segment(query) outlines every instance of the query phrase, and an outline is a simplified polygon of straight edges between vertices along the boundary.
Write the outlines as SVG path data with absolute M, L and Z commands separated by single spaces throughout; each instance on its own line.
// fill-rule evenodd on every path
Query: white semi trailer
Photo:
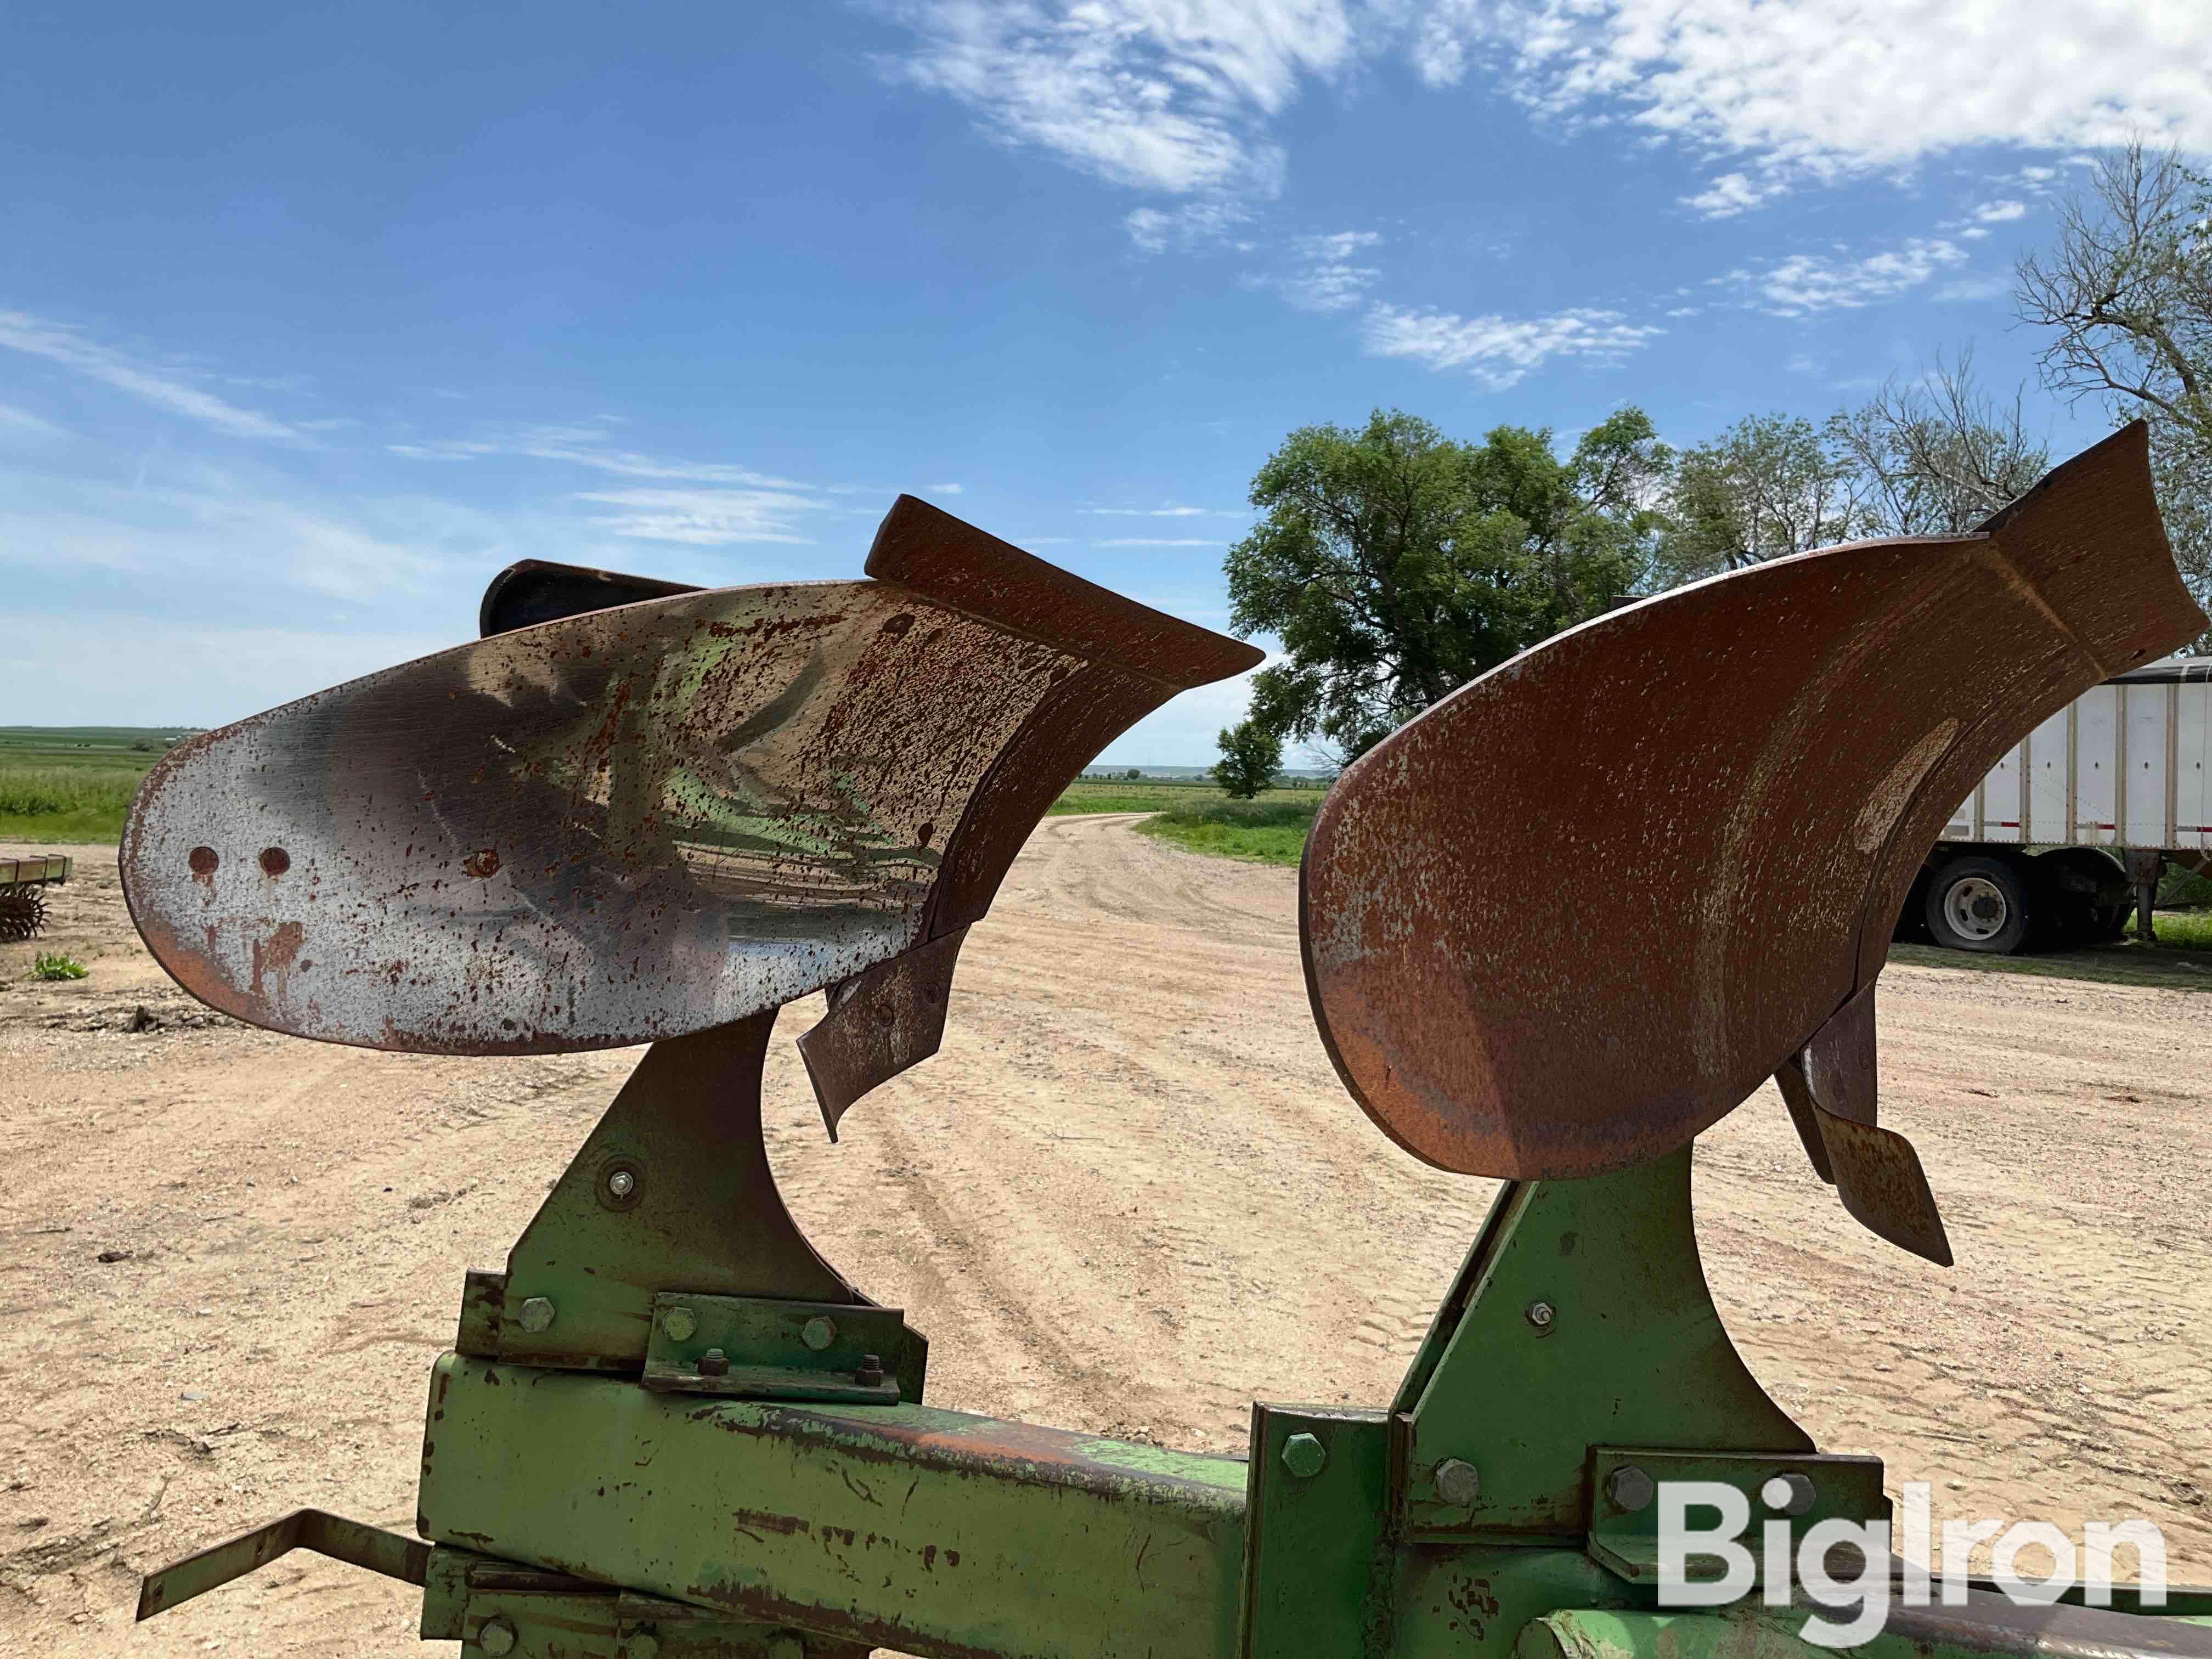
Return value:
M 2119 938 L 2135 909 L 2141 934 L 2148 936 L 2153 896 L 2165 864 L 2212 873 L 2212 659 L 2175 657 L 2155 661 L 2094 688 L 2039 726 L 1991 770 L 1954 817 L 1929 855 L 1899 921 L 1899 931 L 1959 949 L 2005 954 L 2033 945 L 2058 945 Z

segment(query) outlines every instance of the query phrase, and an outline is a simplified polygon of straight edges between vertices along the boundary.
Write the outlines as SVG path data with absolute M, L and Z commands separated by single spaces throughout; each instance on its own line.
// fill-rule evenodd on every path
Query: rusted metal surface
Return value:
M 488 585 L 479 607 L 479 635 L 486 637 L 557 619 L 651 599 L 702 591 L 696 586 L 552 562 L 524 559 L 501 570 Z
M 135 1618 L 143 1620 L 252 1571 L 296 1548 L 303 1548 L 420 1586 L 424 1583 L 432 1545 L 318 1510 L 302 1508 L 264 1526 L 224 1541 L 149 1575 L 143 1582 Z
M 2182 643 L 2205 625 L 2176 574 L 2151 493 L 2143 430 L 2136 425 L 2063 465 L 1985 535 L 1848 544 L 1720 577 L 1595 619 L 1491 672 L 1409 723 L 1349 769 L 1319 813 L 1302 866 L 1303 945 L 1315 1015 L 1341 1078 L 1364 1109 L 1400 1145 L 1440 1167 L 1502 1177 L 1576 1177 L 1620 1168 L 1678 1146 L 1740 1103 L 1875 979 L 1912 875 L 1958 800 L 2029 729 L 2089 686 Z M 1557 855 L 1605 873 L 1601 917 L 1563 883 L 1531 887 L 1521 873 Z
M 1839 1197 L 1846 1211 L 1880 1237 L 1942 1266 L 1951 1266 L 1954 1259 L 1940 1213 L 1917 1152 L 1905 1137 L 1875 1125 L 1828 1112 L 1816 1103 L 1814 1109 Z
M 963 927 L 828 988 L 829 1013 L 797 1042 L 832 1140 L 846 1109 L 876 1085 L 937 1052 L 941 1042 L 958 954 L 967 930 Z
M 179 745 L 148 776 L 121 849 L 125 893 L 149 949 L 184 987 L 222 1012 L 273 1030 L 368 1047 L 442 1053 L 541 1053 L 636 1043 L 738 1020 L 860 973 L 980 915 L 1033 818 L 1113 734 L 1177 690 L 1251 666 L 1257 652 L 1097 589 L 906 496 L 884 521 L 865 580 L 681 592 L 521 628 L 335 688 Z M 584 572 L 617 593 L 635 580 Z M 505 617 L 496 586 L 486 619 Z

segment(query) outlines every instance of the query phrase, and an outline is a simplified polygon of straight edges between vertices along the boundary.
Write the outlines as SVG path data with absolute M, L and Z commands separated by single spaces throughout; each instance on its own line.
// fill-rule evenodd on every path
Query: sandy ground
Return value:
M 129 1620 L 139 1573 L 303 1503 L 408 1528 L 427 1367 L 450 1340 L 463 1267 L 495 1266 L 635 1056 L 462 1061 L 380 1055 L 274 1037 L 208 1016 L 167 984 L 130 931 L 106 849 L 86 848 L 46 940 L 93 966 L 82 982 L 27 982 L 29 947 L 0 947 L 0 1652 L 46 1655 L 416 1654 L 414 1591 L 301 1555 L 135 1631 Z M 1389 1146 L 1341 1093 L 1312 1030 L 1298 970 L 1292 872 L 1203 859 L 1129 833 L 1127 818 L 1060 817 L 1043 824 L 965 951 L 944 1054 L 860 1104 L 828 1146 L 790 1043 L 813 1011 L 787 1015 L 769 1068 L 769 1141 L 792 1205 L 827 1255 L 929 1333 L 934 1402 L 1204 1449 L 1242 1448 L 1250 1401 L 1385 1402 L 1485 1208 L 1492 1184 L 1428 1171 Z M 1755 1370 L 1827 1449 L 1882 1455 L 1892 1479 L 1933 1481 L 1938 1516 L 2151 1517 L 2166 1528 L 2175 1580 L 2212 1580 L 2212 1261 L 2204 1174 L 2212 1142 L 2212 998 L 2164 990 L 1895 965 L 1883 979 L 1886 1109 L 1922 1149 L 1962 1261 L 1948 1273 L 1887 1249 L 1851 1225 L 1806 1168 L 1778 1101 L 1764 1094 L 1699 1143 L 1702 1232 L 1719 1303 Z

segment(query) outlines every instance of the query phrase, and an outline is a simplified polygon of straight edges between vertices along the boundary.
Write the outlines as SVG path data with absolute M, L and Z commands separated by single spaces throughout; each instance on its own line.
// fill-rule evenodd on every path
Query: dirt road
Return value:
M 167 984 L 129 930 L 107 852 L 88 848 L 45 941 L 91 963 L 84 981 L 27 983 L 28 946 L 0 947 L 0 1653 L 417 1655 L 413 1591 L 301 1556 L 134 1632 L 130 1609 L 140 1571 L 303 1503 L 408 1528 L 427 1366 L 450 1340 L 463 1267 L 495 1266 L 635 1056 L 468 1061 L 384 1056 L 265 1036 L 206 1015 Z M 965 951 L 944 1054 L 863 1102 L 829 1146 L 790 1044 L 814 1010 L 787 1014 L 769 1069 L 769 1141 L 793 1207 L 827 1255 L 929 1333 L 934 1402 L 1208 1449 L 1243 1446 L 1249 1400 L 1384 1402 L 1489 1200 L 1491 1184 L 1427 1171 L 1389 1146 L 1343 1095 L 1312 1032 L 1298 969 L 1292 872 L 1201 859 L 1127 832 L 1126 818 L 1060 817 L 1042 825 Z M 1938 1515 L 2081 1520 L 2144 1515 L 2166 1528 L 2176 1580 L 2212 1580 L 2211 996 L 1898 965 L 1884 977 L 1885 1109 L 1921 1147 L 1962 1260 L 1947 1273 L 1875 1243 L 1848 1222 L 1806 1167 L 1778 1100 L 1764 1094 L 1699 1143 L 1701 1227 L 1719 1302 L 1754 1370 L 1828 1450 L 1881 1454 L 1892 1478 L 1932 1480 Z

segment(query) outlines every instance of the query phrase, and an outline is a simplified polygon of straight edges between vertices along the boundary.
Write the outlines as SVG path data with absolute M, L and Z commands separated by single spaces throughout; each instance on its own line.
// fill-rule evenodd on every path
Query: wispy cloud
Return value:
M 1231 509 L 1208 509 L 1194 506 L 1172 505 L 1156 508 L 1085 507 L 1079 510 L 1090 515 L 1168 518 L 1185 518 L 1204 516 L 1242 516 Z
M 574 498 L 583 502 L 629 509 L 618 514 L 592 515 L 589 521 L 595 527 L 618 537 L 704 545 L 759 543 L 807 544 L 814 540 L 798 526 L 794 515 L 826 509 L 826 502 L 799 494 L 759 490 L 642 489 L 600 492 L 579 492 Z
M 1556 356 L 1614 362 L 1665 331 L 1655 325 L 1630 323 L 1619 312 L 1574 308 L 1544 317 L 1510 319 L 1494 314 L 1469 318 L 1443 312 L 1379 305 L 1368 314 L 1364 331 L 1365 349 L 1372 356 L 1413 359 L 1435 370 L 1465 368 L 1490 388 L 1501 390 L 1518 383 L 1528 372 Z
M 2010 222 L 2022 218 L 2027 211 L 2026 204 L 2019 200 L 2007 199 L 1986 203 L 1976 209 L 1972 216 L 1975 222 L 1985 224 Z
M 1291 246 L 1296 268 L 1285 272 L 1247 275 L 1242 279 L 1246 288 L 1276 290 L 1294 308 L 1319 313 L 1354 309 L 1382 274 L 1378 267 L 1357 262 L 1357 255 L 1381 243 L 1380 233 L 1363 229 L 1299 238 Z
M 301 435 L 295 428 L 270 416 L 236 405 L 195 385 L 178 368 L 155 363 L 94 339 L 77 326 L 13 311 L 0 311 L 0 347 L 51 362 L 168 411 L 234 436 L 266 440 L 298 441 Z
M 1211 547 L 1226 544 L 1216 540 L 1204 538 L 1117 538 L 1094 540 L 1091 545 L 1109 548 L 1151 547 Z
M 1911 238 L 1897 247 L 1856 258 L 1840 249 L 1826 253 L 1798 253 L 1761 269 L 1736 269 L 1712 281 L 1745 292 L 1752 307 L 1778 316 L 1796 317 L 1832 310 L 1855 308 L 1900 295 L 1966 262 L 1968 253 L 1954 241 L 1942 238 Z
M 518 457 L 565 463 L 626 477 L 692 483 L 750 486 L 770 489 L 806 489 L 806 484 L 764 474 L 743 466 L 663 457 L 606 447 L 607 433 L 600 427 L 547 426 L 526 428 L 484 438 L 388 444 L 391 453 L 416 460 L 459 462 L 494 457 Z
M 1224 238 L 1252 218 L 1251 210 L 1238 203 L 1221 198 L 1184 203 L 1169 210 L 1146 206 L 1129 211 L 1123 219 L 1124 228 L 1138 249 L 1148 253 L 1159 253 L 1171 246 L 1185 248 Z
M 31 433 L 47 437 L 67 435 L 64 428 L 27 411 L 0 403 L 0 431 L 11 430 Z

